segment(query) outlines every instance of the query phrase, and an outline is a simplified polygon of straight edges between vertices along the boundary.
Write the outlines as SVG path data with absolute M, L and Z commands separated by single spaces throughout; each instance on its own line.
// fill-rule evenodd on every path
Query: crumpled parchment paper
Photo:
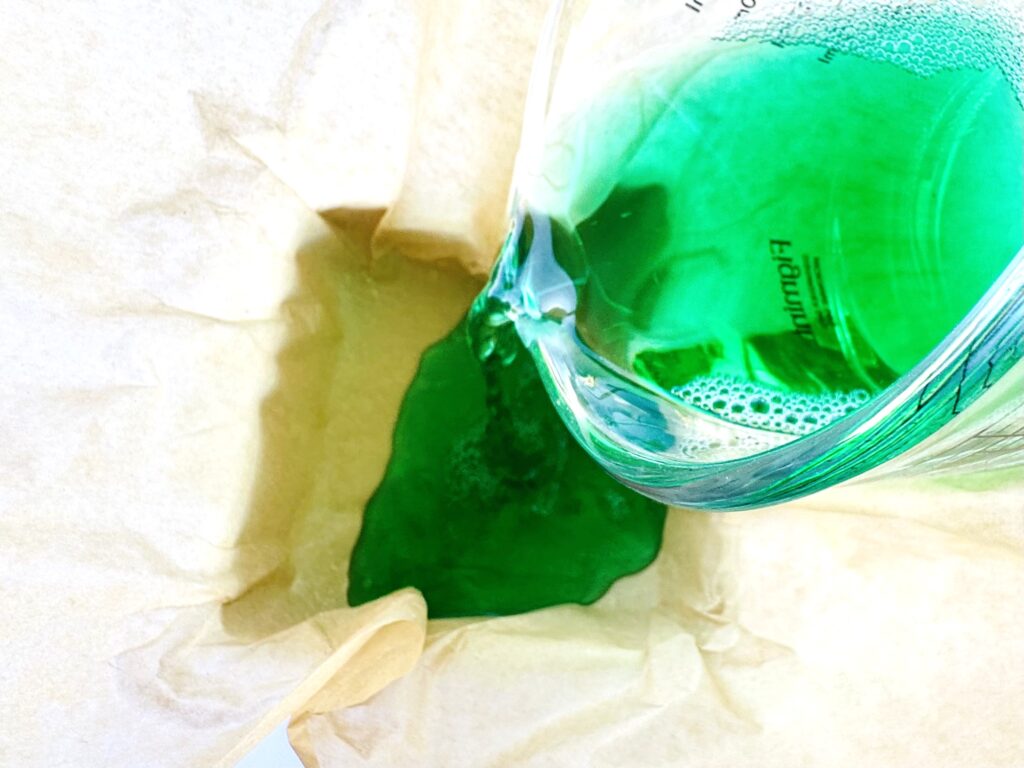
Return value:
M 297 751 L 308 766 L 381 765 L 1015 766 L 1024 763 L 1019 727 L 1024 720 L 1024 482 L 1020 473 L 877 483 L 834 490 L 783 508 L 727 516 L 673 510 L 658 561 L 590 607 L 565 606 L 509 618 L 426 622 L 424 601 L 411 589 L 354 610 L 344 604 L 347 559 L 366 500 L 384 472 L 395 415 L 422 350 L 452 328 L 471 300 L 500 240 L 529 62 L 545 4 L 504 0 L 295 0 L 289 3 L 74 4 L 17 0 L 0 27 L 0 196 L 0 478 L 0 763 L 20 766 L 231 765 L 285 716 Z

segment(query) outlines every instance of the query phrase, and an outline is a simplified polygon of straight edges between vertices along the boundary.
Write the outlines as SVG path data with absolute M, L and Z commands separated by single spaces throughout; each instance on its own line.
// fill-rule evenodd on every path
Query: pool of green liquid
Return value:
M 592 603 L 620 577 L 641 570 L 654 559 L 660 546 L 666 507 L 620 485 L 602 470 L 569 435 L 550 402 L 531 358 L 509 327 L 503 341 L 503 354 L 480 360 L 473 352 L 464 322 L 424 354 L 418 372 L 403 401 L 393 439 L 393 452 L 383 480 L 365 508 L 362 528 L 350 561 L 348 598 L 354 606 L 409 586 L 423 592 L 431 618 L 517 613 L 563 603 Z
M 593 351 L 665 393 L 710 415 L 765 430 L 803 435 L 852 411 L 919 362 L 964 318 L 1024 244 L 1024 113 L 999 69 L 943 71 L 926 78 L 894 64 L 802 45 L 716 43 L 705 49 L 635 68 L 577 110 L 553 131 L 543 180 L 551 185 L 523 195 L 529 225 L 520 229 L 528 250 L 511 303 L 556 322 L 571 314 L 578 335 Z M 535 238 L 539 230 L 552 233 L 544 243 Z

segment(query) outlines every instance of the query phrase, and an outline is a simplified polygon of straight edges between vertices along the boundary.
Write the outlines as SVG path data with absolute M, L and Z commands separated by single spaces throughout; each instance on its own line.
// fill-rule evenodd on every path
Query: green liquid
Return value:
M 619 577 L 638 571 L 652 562 L 660 546 L 666 508 L 618 484 L 590 459 L 561 423 L 542 386 L 535 366 L 509 326 L 501 339 L 503 354 L 477 359 L 468 342 L 465 323 L 425 353 L 403 403 L 393 440 L 393 453 L 383 480 L 365 510 L 362 530 L 350 561 L 348 601 L 355 606 L 404 587 L 417 587 L 425 596 L 431 617 L 516 613 L 568 602 L 589 603 L 599 598 Z
M 544 321 L 574 315 L 577 334 L 594 352 L 677 399 L 711 415 L 761 429 L 803 435 L 849 412 L 918 363 L 962 320 L 1024 244 L 1024 115 L 1011 87 L 996 69 L 947 71 L 925 78 L 893 64 L 801 46 L 726 43 L 631 73 L 579 111 L 551 137 L 546 188 L 524 194 L 530 212 L 522 236 L 518 303 Z
M 855 409 L 921 360 L 970 310 L 1024 243 L 1024 120 L 1012 90 L 996 70 L 941 72 L 925 79 L 899 67 L 804 46 L 718 44 L 704 51 L 637 70 L 582 108 L 552 135 L 542 184 L 523 192 L 527 207 L 490 292 L 479 300 L 470 330 L 478 355 L 466 345 L 464 325 L 428 352 L 402 407 L 387 473 L 368 506 L 350 568 L 349 602 L 356 605 L 408 585 L 422 589 L 434 617 L 523 611 L 557 603 L 595 601 L 616 578 L 647 565 L 658 551 L 665 508 L 615 483 L 571 439 L 548 400 L 535 368 L 500 311 L 516 317 L 518 330 L 573 328 L 597 355 L 707 416 L 778 433 L 805 434 Z

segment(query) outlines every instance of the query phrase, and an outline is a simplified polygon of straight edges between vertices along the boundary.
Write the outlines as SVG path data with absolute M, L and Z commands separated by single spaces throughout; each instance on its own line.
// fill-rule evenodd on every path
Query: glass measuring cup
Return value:
M 1008 2 L 796 2 L 788 0 L 581 0 L 554 3 L 536 61 L 512 196 L 512 229 L 489 284 L 474 308 L 477 342 L 483 355 L 509 348 L 500 339 L 513 328 L 530 350 L 562 419 L 585 449 L 620 481 L 666 503 L 722 510 L 782 502 L 866 473 L 1024 464 L 1024 177 L 1019 40 L 1024 29 L 1020 5 Z

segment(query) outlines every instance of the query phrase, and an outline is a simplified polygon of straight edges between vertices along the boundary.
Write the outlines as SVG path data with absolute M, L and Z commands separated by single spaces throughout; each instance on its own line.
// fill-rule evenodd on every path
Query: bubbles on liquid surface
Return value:
M 983 71 L 997 66 L 1016 92 L 1018 101 L 1024 102 L 1024 8 L 1021 4 L 994 0 L 903 0 L 861 0 L 842 4 L 828 3 L 783 2 L 759 7 L 757 12 L 741 15 L 720 37 L 727 40 L 763 40 L 785 45 L 803 44 L 828 47 L 842 53 L 855 54 L 867 59 L 893 63 L 926 78 L 943 70 L 971 69 Z
M 683 386 L 672 388 L 671 393 L 678 399 L 694 407 L 748 427 L 797 435 L 807 434 L 823 427 L 849 414 L 868 401 L 870 394 L 865 390 L 819 394 L 803 394 L 785 393 L 735 377 L 719 376 L 700 376 Z

